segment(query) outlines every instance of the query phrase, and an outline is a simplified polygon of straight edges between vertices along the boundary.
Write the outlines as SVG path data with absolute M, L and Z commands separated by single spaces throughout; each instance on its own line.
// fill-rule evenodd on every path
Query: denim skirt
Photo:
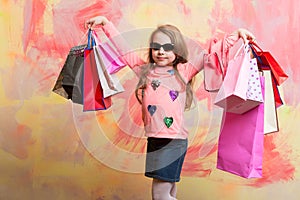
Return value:
M 146 167 L 145 172 L 145 176 L 169 182 L 179 182 L 181 173 L 182 167 L 186 153 L 188 144 L 187 139 L 179 139 L 157 138 L 149 137 L 147 141 Z

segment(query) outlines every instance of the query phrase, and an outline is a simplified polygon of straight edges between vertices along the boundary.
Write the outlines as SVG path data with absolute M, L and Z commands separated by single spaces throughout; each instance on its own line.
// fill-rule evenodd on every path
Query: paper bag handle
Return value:
M 258 46 L 258 44 L 252 41 L 250 41 L 249 44 L 252 48 L 255 53 L 259 56 L 261 56 L 263 51 L 261 47 Z M 260 50 L 258 53 L 257 49 Z
M 236 57 L 240 54 L 242 50 L 244 50 L 244 53 L 247 46 L 247 44 L 242 44 L 239 48 L 235 54 L 233 58 L 236 59 Z M 245 49 L 243 49 L 243 48 L 244 48 Z

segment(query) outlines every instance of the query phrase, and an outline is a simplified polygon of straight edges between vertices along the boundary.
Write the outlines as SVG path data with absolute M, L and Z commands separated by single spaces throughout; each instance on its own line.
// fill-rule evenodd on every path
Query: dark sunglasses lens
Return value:
M 150 48 L 154 50 L 159 50 L 161 47 L 161 45 L 157 43 L 150 43 Z
M 169 43 L 162 45 L 163 49 L 166 51 L 170 51 L 174 49 L 174 45 Z
M 154 50 L 159 50 L 162 46 L 165 52 L 166 51 L 170 51 L 174 49 L 174 45 L 170 43 L 169 43 L 162 45 L 158 43 L 150 43 L 150 48 Z

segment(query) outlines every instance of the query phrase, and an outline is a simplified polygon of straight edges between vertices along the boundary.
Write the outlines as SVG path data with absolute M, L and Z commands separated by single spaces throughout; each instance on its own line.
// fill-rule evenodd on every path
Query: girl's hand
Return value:
M 251 41 L 255 41 L 255 37 L 251 32 L 246 29 L 241 28 L 237 30 L 238 37 L 243 39 L 244 43 L 247 43 Z
M 103 16 L 98 16 L 91 18 L 85 22 L 85 28 L 93 28 L 98 25 L 104 25 L 109 22 L 107 18 Z

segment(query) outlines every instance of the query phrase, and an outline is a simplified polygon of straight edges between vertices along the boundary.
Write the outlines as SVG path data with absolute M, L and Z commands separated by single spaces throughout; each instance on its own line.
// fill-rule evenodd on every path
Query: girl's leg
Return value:
M 171 195 L 171 191 L 173 187 L 173 183 L 169 182 L 163 181 L 153 178 L 152 187 L 152 199 L 155 200 L 176 200 L 176 198 L 172 196 Z
M 173 185 L 172 186 L 170 194 L 172 197 L 176 198 L 177 194 L 177 186 L 175 182 L 171 184 Z

